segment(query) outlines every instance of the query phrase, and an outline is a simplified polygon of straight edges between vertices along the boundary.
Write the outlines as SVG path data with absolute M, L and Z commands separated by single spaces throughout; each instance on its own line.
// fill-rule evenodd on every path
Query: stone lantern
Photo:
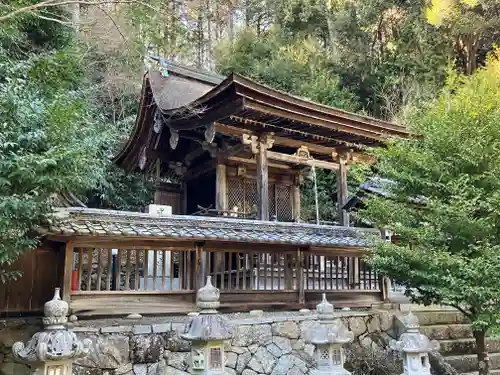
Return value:
M 334 307 L 326 300 L 326 294 L 323 294 L 323 299 L 321 303 L 317 305 L 317 310 L 319 322 L 313 325 L 310 329 L 305 332 L 305 340 L 315 346 L 315 350 L 314 354 L 317 365 L 316 369 L 311 370 L 312 375 L 347 375 L 351 373 L 344 369 L 345 358 L 345 354 L 343 345 L 353 341 L 355 335 L 343 325 L 340 319 L 334 319 Z
M 219 290 L 212 285 L 211 280 L 211 276 L 208 276 L 206 285 L 197 291 L 197 305 L 200 310 L 200 314 L 192 318 L 187 325 L 185 331 L 181 336 L 184 339 L 192 342 L 190 370 L 192 374 L 220 375 L 225 374 L 225 367 L 226 359 L 224 349 L 224 341 L 232 338 L 232 328 L 226 319 L 222 316 L 218 314 L 217 309 L 220 304 L 219 299 L 220 295 Z
M 35 333 L 25 346 L 23 342 L 17 342 L 13 345 L 12 350 L 15 359 L 26 364 L 30 365 L 33 370 L 33 375 L 71 375 L 73 360 L 84 357 L 89 353 L 91 341 L 87 339 L 80 341 L 77 337 L 74 332 L 67 330 L 64 324 L 67 323 L 67 316 L 69 308 L 68 303 L 60 299 L 60 289 L 56 287 L 53 299 L 45 304 L 44 309 L 44 316 L 43 320 L 44 330 L 40 332 Z
M 404 374 L 409 375 L 418 375 L 422 374 L 426 375 L 430 375 L 430 366 L 428 352 L 439 350 L 439 342 L 435 340 L 431 340 L 419 331 L 419 324 L 418 317 L 414 315 L 411 312 L 403 318 L 403 323 L 406 328 L 406 332 L 401 335 L 398 341 L 394 340 L 390 341 L 390 348 L 403 353 L 403 360 Z

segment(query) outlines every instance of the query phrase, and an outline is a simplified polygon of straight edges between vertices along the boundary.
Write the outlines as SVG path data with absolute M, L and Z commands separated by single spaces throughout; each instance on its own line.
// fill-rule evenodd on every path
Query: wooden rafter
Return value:
M 305 158 L 294 155 L 285 154 L 271 151 L 267 151 L 268 155 L 267 155 L 270 160 L 278 161 L 296 165 L 313 166 L 319 168 L 336 171 L 339 167 L 338 163 L 328 162 L 324 161 L 310 158 Z
M 308 148 L 311 152 L 318 154 L 327 155 L 332 155 L 333 152 L 337 152 L 335 148 L 318 145 L 304 141 L 300 141 L 292 139 L 279 136 L 273 135 L 273 138 L 275 142 L 275 145 L 279 145 L 296 149 L 300 147 L 306 143 Z M 233 126 L 227 125 L 220 123 L 216 123 L 216 131 L 226 135 L 240 137 L 244 134 L 248 134 L 253 135 L 254 133 L 245 129 L 238 128 Z

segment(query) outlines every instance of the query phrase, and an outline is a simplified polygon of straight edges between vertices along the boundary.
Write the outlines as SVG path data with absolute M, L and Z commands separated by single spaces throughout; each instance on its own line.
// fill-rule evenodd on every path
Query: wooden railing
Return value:
M 194 250 L 154 249 L 112 249 L 75 248 L 75 268 L 72 286 L 72 291 L 162 291 L 166 292 L 171 291 L 194 290 L 194 276 L 192 272 L 192 266 Z
M 173 247 L 153 249 L 122 249 L 82 247 L 75 247 L 71 283 L 71 299 L 79 309 L 91 308 L 91 299 L 107 297 L 99 302 L 100 309 L 109 304 L 117 304 L 121 295 L 130 297 L 124 305 L 128 308 L 133 302 L 132 296 L 142 296 L 143 300 L 154 297 L 154 301 L 167 301 L 175 311 L 193 310 L 196 290 L 203 285 L 206 276 L 211 275 L 213 283 L 221 290 L 221 305 L 230 307 L 280 305 L 286 306 L 305 305 L 317 303 L 318 293 L 332 293 L 337 295 L 331 299 L 347 306 L 368 305 L 381 299 L 380 280 L 359 255 L 344 256 L 313 252 L 299 249 L 278 251 L 205 248 L 201 245 L 190 247 L 179 248 Z M 166 305 L 159 302 L 150 302 L 158 308 Z M 142 308 L 147 309 L 148 302 L 144 302 Z

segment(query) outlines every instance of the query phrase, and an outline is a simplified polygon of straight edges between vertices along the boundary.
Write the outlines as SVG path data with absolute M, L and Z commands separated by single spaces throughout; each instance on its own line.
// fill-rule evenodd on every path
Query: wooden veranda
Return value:
M 379 235 L 376 231 L 291 223 L 266 223 L 258 221 L 182 216 L 157 217 L 145 214 L 84 209 L 66 209 L 60 212 L 64 218 L 59 225 L 51 228 L 46 235 L 47 239 L 66 244 L 63 295 L 76 315 L 122 315 L 132 313 L 151 314 L 186 313 L 195 309 L 195 294 L 207 275 L 211 275 L 214 283 L 221 291 L 221 310 L 226 311 L 246 311 L 254 308 L 269 309 L 286 309 L 313 306 L 324 292 L 337 306 L 368 307 L 384 300 L 380 280 L 364 261 L 368 236 Z

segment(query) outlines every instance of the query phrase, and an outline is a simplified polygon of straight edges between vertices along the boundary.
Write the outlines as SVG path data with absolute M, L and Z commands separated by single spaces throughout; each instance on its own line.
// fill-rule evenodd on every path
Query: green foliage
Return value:
M 331 67 L 331 61 L 324 57 L 322 49 L 314 39 L 289 39 L 278 29 L 272 29 L 259 35 L 251 30 L 245 30 L 239 34 L 235 40 L 219 46 L 217 50 L 217 68 L 223 75 L 234 71 L 243 74 L 275 88 L 328 105 L 351 110 L 359 109 L 356 97 L 347 90 L 342 89 L 339 83 L 339 77 L 334 74 Z
M 51 209 L 51 199 L 59 192 L 82 192 L 91 187 L 101 178 L 104 166 L 99 146 L 106 133 L 100 116 L 88 103 L 87 93 L 80 88 L 78 79 L 82 73 L 74 62 L 76 50 L 68 45 L 67 49 L 30 56 L 22 61 L 11 59 L 2 51 L 0 94 L 0 200 L 0 276 L 2 282 L 10 275 L 1 270 L 13 262 L 18 255 L 36 246 L 37 239 L 34 233 L 36 227 L 47 222 L 47 216 Z
M 482 65 L 487 54 L 491 49 L 494 44 L 498 44 L 500 37 L 500 3 L 496 0 L 433 0 L 427 8 L 425 13 L 427 21 L 437 29 L 448 40 L 453 47 L 456 58 L 457 65 L 464 73 L 469 74 L 473 73 L 478 66 Z
M 484 330 L 494 325 L 500 306 L 500 284 L 498 276 L 500 267 L 500 163 L 500 63 L 494 54 L 489 60 L 487 67 L 470 77 L 452 76 L 439 101 L 418 112 L 408 122 L 415 138 L 394 141 L 386 148 L 377 151 L 376 173 L 397 183 L 390 189 L 394 198 L 390 200 L 374 196 L 366 200 L 366 207 L 359 215 L 376 226 L 394 231 L 398 237 L 396 243 L 379 242 L 375 245 L 371 261 L 376 269 L 408 288 L 407 292 L 414 301 L 425 304 L 444 304 L 459 308 L 470 318 L 476 330 Z
M 66 45 L 72 40 L 72 33 L 70 28 L 64 27 L 48 19 L 37 17 L 30 13 L 21 13 L 1 23 L 0 32 L 0 45 L 3 50 L 2 55 L 8 54 L 10 57 L 21 58 L 27 58 L 25 56 L 33 53 L 56 49 Z M 0 4 L 0 15 L 6 14 L 23 6 L 39 3 L 39 0 L 21 0 L 19 1 L 10 1 L 6 4 Z M 68 16 L 60 6 L 48 9 L 40 9 L 38 13 L 41 17 L 54 18 L 61 16 Z
M 83 47 L 71 29 L 55 22 L 26 13 L 0 24 L 0 183 L 0 283 L 20 275 L 10 267 L 19 255 L 38 246 L 38 227 L 49 225 L 57 194 L 70 192 L 84 197 L 90 206 L 99 207 L 138 210 L 151 200 L 151 183 L 133 175 L 127 175 L 113 165 L 111 159 L 128 135 L 135 117 L 137 92 L 122 82 L 129 78 L 133 69 L 143 64 L 133 39 L 129 43 L 127 53 L 120 56 L 94 48 L 92 44 Z M 65 16 L 60 8 L 51 8 L 37 13 L 43 17 Z M 105 79 L 111 76 L 120 78 L 113 82 Z M 16 2 L 16 7 L 34 2 Z M 140 74 L 136 74 L 132 79 L 139 81 Z

